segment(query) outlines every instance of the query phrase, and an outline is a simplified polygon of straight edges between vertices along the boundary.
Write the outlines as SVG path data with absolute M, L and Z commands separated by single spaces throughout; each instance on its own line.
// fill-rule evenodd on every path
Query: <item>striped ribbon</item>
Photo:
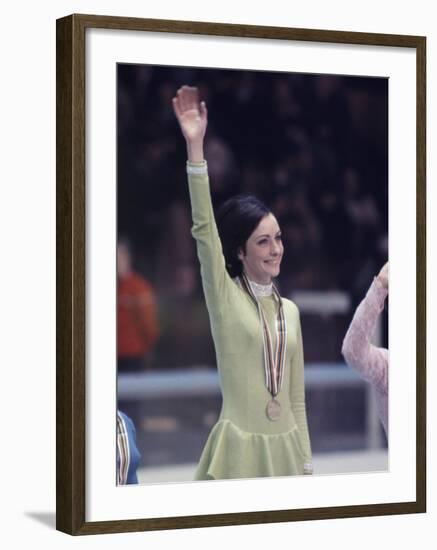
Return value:
M 119 464 L 117 480 L 117 485 L 125 485 L 127 482 L 128 473 L 130 462 L 130 452 L 127 428 L 123 419 L 121 415 L 117 411 L 117 447 L 119 458 Z
M 273 352 L 272 337 L 261 305 L 255 294 L 245 273 L 240 277 L 241 284 L 253 301 L 258 311 L 263 331 L 263 346 L 264 364 L 266 384 L 267 388 L 274 398 L 277 395 L 282 387 L 285 363 L 287 330 L 283 308 L 283 303 L 277 288 L 273 284 L 273 290 L 279 304 L 278 314 L 275 325 L 276 331 L 276 345 L 274 355 Z

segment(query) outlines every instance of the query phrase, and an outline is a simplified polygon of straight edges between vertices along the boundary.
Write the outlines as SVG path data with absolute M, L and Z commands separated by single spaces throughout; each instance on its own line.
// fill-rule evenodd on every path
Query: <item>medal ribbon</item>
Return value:
M 261 322 L 263 331 L 263 345 L 264 363 L 266 384 L 267 388 L 274 398 L 278 394 L 282 386 L 285 361 L 286 341 L 287 331 L 282 301 L 278 291 L 273 284 L 273 289 L 279 303 L 279 308 L 276 323 L 276 344 L 274 355 L 271 334 L 261 305 L 253 291 L 247 276 L 243 273 L 240 278 L 241 284 L 251 298 L 257 308 Z

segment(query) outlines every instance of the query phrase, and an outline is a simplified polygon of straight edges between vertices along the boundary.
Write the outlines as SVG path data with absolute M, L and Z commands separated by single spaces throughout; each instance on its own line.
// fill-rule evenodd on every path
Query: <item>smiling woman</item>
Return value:
M 281 234 L 278 223 L 274 215 L 270 213 L 261 220 L 257 227 L 247 241 L 245 249 L 239 253 L 239 258 L 243 265 L 243 269 L 251 281 L 263 284 L 269 284 L 272 278 L 278 276 L 280 271 L 280 265 L 283 253 L 283 248 Z
M 219 209 L 217 213 L 217 225 L 228 272 L 231 277 L 240 277 L 244 271 L 252 282 L 263 284 L 270 284 L 273 277 L 278 275 L 283 251 L 280 231 L 276 219 L 266 206 L 253 195 L 238 195 L 226 201 Z
M 223 399 L 222 409 L 218 421 L 211 431 L 200 459 L 195 478 L 201 480 L 212 479 L 299 475 L 312 473 L 312 461 L 305 406 L 303 351 L 299 313 L 294 303 L 281 297 L 272 279 L 279 274 L 283 251 L 280 228 L 275 216 L 254 196 L 239 196 L 229 199 L 218 212 L 216 225 L 212 208 L 206 162 L 203 153 L 203 145 L 207 124 L 207 110 L 204 102 L 200 103 L 197 89 L 183 85 L 173 100 L 174 110 L 186 142 L 188 156 L 187 169 L 193 221 L 192 234 L 196 240 L 203 285 L 216 352 Z

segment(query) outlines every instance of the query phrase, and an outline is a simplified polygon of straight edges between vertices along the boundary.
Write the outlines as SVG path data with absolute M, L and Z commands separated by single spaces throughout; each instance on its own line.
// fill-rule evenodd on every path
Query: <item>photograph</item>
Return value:
M 117 484 L 384 471 L 388 466 L 388 79 L 375 77 L 117 64 Z

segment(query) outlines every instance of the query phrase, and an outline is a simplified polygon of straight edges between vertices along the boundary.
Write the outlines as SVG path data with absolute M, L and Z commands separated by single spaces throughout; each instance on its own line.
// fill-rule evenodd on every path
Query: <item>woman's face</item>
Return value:
M 279 275 L 281 262 L 283 254 L 283 248 L 280 228 L 274 215 L 270 213 L 262 219 L 247 241 L 245 253 L 241 250 L 238 255 L 243 264 L 243 269 L 250 280 L 262 284 L 269 284 L 273 278 Z

